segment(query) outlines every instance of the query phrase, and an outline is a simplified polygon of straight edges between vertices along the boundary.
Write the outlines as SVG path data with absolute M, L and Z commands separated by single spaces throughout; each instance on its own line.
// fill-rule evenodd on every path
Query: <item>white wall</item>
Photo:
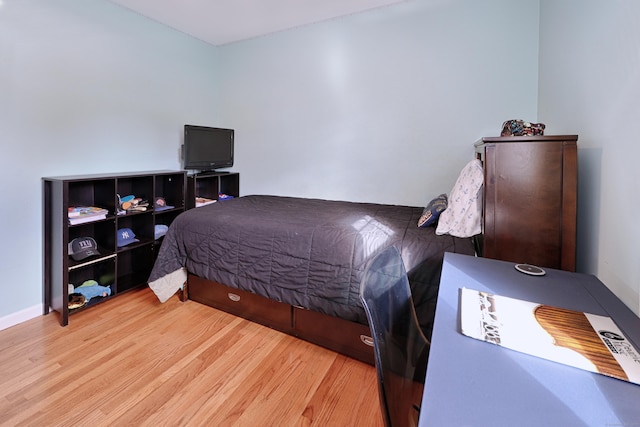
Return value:
M 0 5 L 0 140 L 2 144 L 0 159 L 0 213 L 3 241 L 0 247 L 0 328 L 42 313 L 42 192 L 40 178 L 44 176 L 90 173 L 179 168 L 179 147 L 183 124 L 189 122 L 215 123 L 219 118 L 217 54 L 215 48 L 150 21 L 103 0 L 3 0 Z
M 539 119 L 547 124 L 551 133 L 578 133 L 579 152 L 578 270 L 595 275 L 639 315 L 640 311 L 640 251 L 637 246 L 640 241 L 640 222 L 637 216 L 640 211 L 640 182 L 638 124 L 640 113 L 640 3 L 632 0 L 603 1 L 599 0 L 541 0 L 541 11 Z
M 179 168 L 178 151 L 183 124 L 225 125 L 236 129 L 236 167 L 241 173 L 241 193 L 263 193 L 419 205 L 442 192 L 449 192 L 461 167 L 473 157 L 473 142 L 484 135 L 498 135 L 502 121 L 513 118 L 537 119 L 538 0 L 419 0 L 218 48 L 211 47 L 102 0 L 4 0 L 0 9 L 0 138 L 5 149 L 0 161 L 0 185 L 5 203 L 0 204 L 6 242 L 0 248 L 0 326 L 41 313 L 42 282 L 41 177 L 64 174 Z
M 605 2 L 598 0 L 419 0 L 218 48 L 214 48 L 102 0 L 0 0 L 0 189 L 4 244 L 0 246 L 0 328 L 41 313 L 42 283 L 41 177 L 51 175 L 176 168 L 183 123 L 233 126 L 237 133 L 237 164 L 243 193 L 265 193 L 420 205 L 439 192 L 448 192 L 460 168 L 472 155 L 471 143 L 483 135 L 497 135 L 502 120 L 520 118 L 546 122 L 548 134 L 579 133 L 580 188 L 578 269 L 598 275 L 628 306 L 640 313 L 640 265 L 635 243 L 640 240 L 640 227 L 634 216 L 639 209 L 636 128 L 640 67 L 640 6 L 632 0 Z
M 538 2 L 529 0 L 453 1 L 415 1 L 231 45 L 220 48 L 223 117 L 236 128 L 236 169 L 241 171 L 242 194 L 263 193 L 415 205 L 422 205 L 439 193 L 449 192 L 460 170 L 473 156 L 473 143 L 481 137 L 498 135 L 503 121 L 512 118 L 537 119 Z

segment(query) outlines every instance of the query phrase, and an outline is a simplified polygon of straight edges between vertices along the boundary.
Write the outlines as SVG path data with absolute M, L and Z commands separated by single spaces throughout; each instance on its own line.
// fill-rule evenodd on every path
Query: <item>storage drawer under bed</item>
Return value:
M 302 308 L 294 307 L 293 314 L 294 334 L 301 338 L 331 349 L 340 353 L 347 354 L 354 358 L 370 364 L 374 363 L 373 343 L 369 326 L 347 321 L 342 319 Z
M 349 356 L 370 364 L 374 364 L 374 357 L 370 330 L 368 325 L 364 325 L 314 311 L 296 307 L 245 291 L 237 289 L 190 274 L 188 274 L 188 299 L 201 303 L 264 325 Z
M 199 302 L 224 311 L 290 334 L 293 328 L 292 321 L 292 307 L 288 304 L 276 301 L 245 291 L 236 289 L 189 274 L 188 279 L 188 298 L 194 301 Z

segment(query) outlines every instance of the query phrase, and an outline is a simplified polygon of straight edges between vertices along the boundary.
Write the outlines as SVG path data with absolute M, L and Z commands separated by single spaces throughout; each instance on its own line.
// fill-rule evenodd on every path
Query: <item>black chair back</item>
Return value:
M 360 290 L 360 298 L 365 309 L 374 342 L 375 362 L 378 380 L 380 402 L 386 427 L 416 425 L 424 382 L 429 348 L 429 343 L 424 336 L 417 320 L 408 279 L 400 253 L 395 247 L 390 247 L 376 256 L 367 267 L 362 280 Z

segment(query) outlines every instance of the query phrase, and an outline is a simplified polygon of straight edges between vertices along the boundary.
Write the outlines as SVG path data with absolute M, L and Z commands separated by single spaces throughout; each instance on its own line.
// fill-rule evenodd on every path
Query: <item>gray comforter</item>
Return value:
M 474 254 L 471 239 L 461 239 L 447 235 L 437 236 L 433 227 L 417 228 L 417 222 L 423 208 L 402 206 L 270 196 L 246 196 L 186 211 L 175 219 L 165 237 L 149 279 L 151 288 L 165 277 L 182 269 L 204 278 L 290 304 L 365 324 L 367 320 L 359 300 L 359 287 L 362 274 L 370 259 L 384 248 L 393 245 L 400 250 L 408 273 L 419 318 L 425 332 L 430 335 L 443 256 L 445 251 Z

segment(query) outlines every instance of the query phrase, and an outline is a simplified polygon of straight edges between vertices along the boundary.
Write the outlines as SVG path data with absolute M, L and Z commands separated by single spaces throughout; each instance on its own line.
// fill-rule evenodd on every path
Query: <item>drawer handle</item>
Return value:
M 372 347 L 374 346 L 374 342 L 372 338 L 366 335 L 360 335 L 360 339 L 364 344 Z
M 240 295 L 233 293 L 228 293 L 228 298 L 232 301 L 236 302 L 240 301 L 241 298 Z

